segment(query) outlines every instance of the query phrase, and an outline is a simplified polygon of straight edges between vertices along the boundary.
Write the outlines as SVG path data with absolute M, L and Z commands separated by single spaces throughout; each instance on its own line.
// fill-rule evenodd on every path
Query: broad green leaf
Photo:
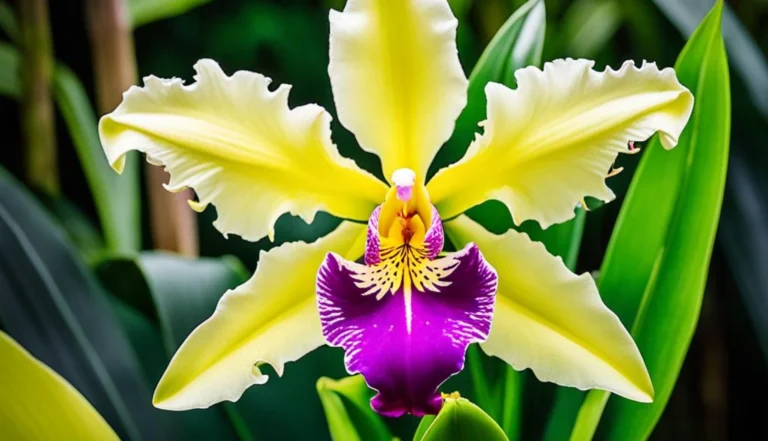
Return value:
M 145 316 L 135 309 L 112 297 L 111 305 L 116 317 L 138 355 L 140 363 L 145 375 L 149 380 L 151 384 L 156 384 L 168 363 L 169 359 L 160 334 L 159 328 Z M 167 412 L 163 415 L 175 421 L 177 429 L 172 439 L 181 439 L 189 441 L 202 441 L 215 440 L 219 441 L 252 440 L 252 437 L 239 436 L 233 423 L 229 421 L 224 407 L 218 406 L 210 409 L 181 412 Z
M 79 255 L 86 263 L 90 264 L 95 261 L 103 255 L 105 247 L 101 234 L 88 216 L 79 209 L 76 205 L 66 198 L 59 196 L 55 197 L 43 192 L 36 193 L 38 199 L 53 216 L 57 222 L 66 233 L 69 240 L 75 247 Z
M 423 434 L 421 441 L 474 441 L 478 440 L 489 441 L 506 441 L 507 437 L 495 421 L 474 404 L 463 398 L 446 398 L 442 409 L 432 423 Z
M 132 25 L 135 28 L 151 22 L 176 16 L 194 8 L 207 3 L 212 0 L 128 0 L 127 3 Z
M 367 386 L 362 376 L 357 375 L 339 380 L 335 380 L 325 377 L 320 378 L 317 382 L 317 391 L 323 406 L 331 436 L 334 441 L 392 441 L 392 436 L 380 417 L 372 409 L 369 401 L 373 393 Z
M 633 180 L 610 242 L 601 272 L 600 289 L 605 302 L 629 328 L 643 355 L 656 392 L 654 403 L 645 405 L 615 398 L 608 401 L 609 394 L 603 391 L 590 391 L 581 409 L 572 436 L 574 440 L 591 439 L 606 405 L 606 414 L 601 426 L 608 440 L 643 440 L 649 436 L 669 399 L 697 323 L 725 186 L 730 130 L 730 92 L 727 60 L 721 32 L 722 1 L 718 1 L 683 49 L 676 64 L 676 71 L 680 81 L 692 91 L 696 100 L 692 117 L 675 150 L 666 153 L 655 140 L 649 145 Z
M 192 259 L 162 252 L 145 252 L 135 256 L 120 256 L 103 260 L 96 269 L 102 282 L 118 298 L 156 320 L 160 326 L 166 351 L 169 356 L 173 355 L 190 332 L 212 314 L 220 297 L 229 289 L 234 288 L 248 279 L 248 273 L 239 261 L 233 257 Z
M 0 321 L 4 329 L 36 357 L 54 369 L 76 387 L 99 411 L 124 440 L 166 439 L 172 431 L 159 410 L 151 408 L 151 393 L 136 361 L 134 352 L 116 323 L 104 293 L 58 227 L 25 189 L 8 174 L 0 169 L 0 306 Z
M 144 327 L 129 312 L 142 311 L 143 317 L 151 318 L 159 325 L 152 337 L 160 343 L 161 355 L 139 351 L 145 344 L 140 341 L 134 343 L 145 370 L 152 374 L 149 378 L 152 385 L 156 385 L 171 358 L 189 333 L 212 314 L 221 295 L 227 290 L 235 287 L 245 281 L 248 275 L 241 263 L 234 257 L 192 259 L 172 254 L 146 252 L 135 256 L 119 256 L 101 260 L 96 270 L 102 283 L 114 295 L 127 305 L 118 305 L 125 325 L 131 325 L 132 330 L 139 331 Z M 217 439 L 226 439 L 225 433 L 236 432 L 238 437 L 243 440 L 253 439 L 253 435 L 242 423 L 243 416 L 230 402 L 210 409 L 189 411 L 180 413 L 194 418 L 185 418 L 184 430 L 191 433 L 185 439 L 210 439 L 213 427 L 220 427 Z M 146 365 L 160 358 L 160 365 Z M 196 425 L 202 425 L 201 430 L 189 431 Z M 223 427 L 225 418 L 229 418 L 229 427 Z
M 141 243 L 140 230 L 140 204 L 137 155 L 126 158 L 128 171 L 118 176 L 110 167 L 104 155 L 97 132 L 97 121 L 85 90 L 77 78 L 68 68 L 60 64 L 55 67 L 53 86 L 54 97 L 63 117 L 94 199 L 107 246 L 113 251 L 126 252 L 138 251 Z M 21 86 L 19 80 L 19 59 L 18 50 L 9 44 L 0 42 L 0 94 L 17 99 L 21 98 Z
M 738 76 L 742 79 L 752 101 L 764 118 L 768 121 L 768 62 L 762 50 L 750 35 L 748 31 L 727 3 L 724 7 L 722 30 L 724 39 L 729 49 L 728 55 Z M 713 0 L 653 0 L 656 4 L 684 36 L 690 36 L 694 31 L 713 3 Z
M 20 345 L 0 330 L 0 379 L 0 439 L 36 441 L 62 440 L 103 441 L 119 441 L 118 437 L 102 417 L 76 389 L 54 371 L 31 355 Z

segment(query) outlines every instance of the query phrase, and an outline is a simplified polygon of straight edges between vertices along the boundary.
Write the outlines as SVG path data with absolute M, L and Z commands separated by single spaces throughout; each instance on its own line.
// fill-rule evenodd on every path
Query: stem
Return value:
M 51 86 L 53 73 L 52 43 L 48 12 L 47 0 L 25 0 L 20 2 L 19 12 L 20 16 L 23 52 L 20 75 L 22 84 L 22 110 L 21 114 L 22 130 L 26 146 L 26 175 L 29 185 L 56 196 L 59 192 L 59 181 L 56 152 L 54 111 Z
M 521 411 L 523 380 L 522 374 L 513 369 L 510 365 L 505 366 L 504 383 L 504 394 L 502 402 L 501 426 L 510 441 L 514 441 L 520 439 L 521 420 Z
M 136 83 L 137 71 L 130 19 L 124 0 L 86 0 L 86 11 L 93 55 L 98 107 L 99 113 L 103 114 L 114 110 L 121 101 L 123 92 Z M 150 220 L 153 243 L 156 248 L 191 256 L 198 255 L 197 226 L 193 212 L 185 202 L 193 197 L 191 190 L 186 190 L 175 194 L 165 191 L 161 184 L 168 181 L 168 174 L 159 167 L 146 164 L 146 176 L 148 196 L 150 203 Z
M 468 347 L 466 358 L 469 370 L 475 395 L 476 404 L 488 413 L 494 414 L 496 409 L 494 408 L 492 399 L 491 399 L 486 379 L 486 375 L 483 368 L 483 362 L 478 344 L 473 344 Z
M 588 393 L 584 402 L 579 410 L 575 425 L 570 436 L 570 441 L 589 441 L 593 439 L 610 395 L 609 392 L 601 390 L 593 390 Z

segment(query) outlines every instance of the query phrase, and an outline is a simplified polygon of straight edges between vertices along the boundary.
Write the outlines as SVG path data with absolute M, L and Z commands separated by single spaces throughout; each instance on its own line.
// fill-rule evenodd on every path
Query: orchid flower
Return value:
M 491 198 L 504 203 L 517 224 L 530 219 L 545 227 L 572 219 L 577 205 L 587 196 L 608 202 L 615 197 L 605 180 L 618 154 L 631 152 L 628 146 L 657 132 L 665 149 L 674 147 L 692 111 L 693 97 L 670 68 L 659 70 L 653 62 L 637 67 L 629 60 L 618 70 L 595 71 L 592 60 L 559 60 L 516 71 L 516 90 L 492 82 L 486 87 L 487 121 L 463 158 L 426 181 L 428 166 L 450 134 L 466 102 L 468 82 L 459 61 L 455 40 L 457 21 L 445 0 L 349 0 L 343 12 L 330 12 L 330 79 L 340 123 L 355 135 L 362 149 L 379 156 L 389 186 L 338 153 L 331 139 L 329 112 L 314 104 L 289 108 L 289 85 L 270 90 L 268 77 L 241 70 L 228 77 L 214 60 L 198 61 L 194 83 L 186 86 L 181 79 L 144 78 L 144 87 L 129 88 L 118 108 L 100 120 L 100 136 L 109 163 L 120 173 L 126 153 L 135 149 L 170 173 L 169 191 L 193 188 L 198 198 L 189 205 L 198 212 L 213 203 L 219 216 L 214 224 L 224 235 L 237 234 L 247 240 L 274 239 L 274 223 L 287 212 L 311 222 L 320 209 L 344 220 L 332 233 L 312 243 L 287 243 L 261 254 L 255 274 L 246 283 L 225 293 L 212 316 L 189 335 L 170 363 L 154 394 L 155 406 L 173 410 L 203 408 L 225 400 L 237 400 L 247 387 L 268 381 L 259 366 L 269 363 L 281 377 L 286 364 L 325 344 L 344 348 L 347 372 L 362 374 L 370 387 L 379 393 L 371 401 L 373 409 L 388 416 L 434 414 L 441 408 L 440 383 L 463 368 L 466 347 L 473 342 L 518 370 L 530 368 L 540 380 L 583 389 L 600 388 L 639 402 L 651 402 L 654 390 L 638 348 L 615 314 L 602 303 L 592 276 L 574 274 L 541 244 L 514 230 L 495 236 L 461 213 Z M 460 251 L 443 254 L 444 231 Z

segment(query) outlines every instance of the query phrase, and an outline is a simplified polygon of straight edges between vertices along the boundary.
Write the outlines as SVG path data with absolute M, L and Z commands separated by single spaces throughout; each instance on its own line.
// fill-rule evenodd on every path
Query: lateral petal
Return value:
M 440 147 L 452 134 L 456 119 L 465 105 L 468 82 L 460 64 L 455 39 L 458 22 L 452 13 L 446 0 L 348 0 L 343 12 L 331 11 L 330 61 L 329 72 L 340 123 L 356 135 L 362 149 L 376 154 L 381 158 L 384 174 L 388 179 L 396 169 L 405 167 L 414 170 L 418 176 L 424 177 L 431 162 Z
M 531 369 L 540 380 L 583 389 L 597 388 L 608 390 L 629 399 L 644 402 L 652 401 L 653 387 L 638 348 L 615 314 L 606 307 L 600 297 L 594 281 L 588 273 L 577 276 L 568 270 L 561 258 L 550 255 L 542 244 L 530 240 L 527 235 L 511 230 L 501 236 L 493 235 L 464 215 L 445 224 L 448 237 L 458 245 L 472 241 L 480 247 L 488 260 L 499 272 L 499 285 L 496 309 L 489 339 L 481 345 L 487 354 L 498 356 L 517 370 Z
M 643 141 L 658 131 L 662 144 L 667 150 L 674 147 L 691 114 L 694 97 L 677 79 L 672 68 L 660 70 L 652 63 L 645 63 L 638 68 L 629 60 L 618 70 L 594 71 L 594 61 L 567 59 L 545 63 L 543 71 L 531 66 L 515 72 L 518 87 L 514 90 L 492 82 L 486 88 L 488 107 L 484 134 L 478 137 L 462 160 L 438 173 L 427 185 L 432 200 L 445 219 L 455 216 L 488 199 L 496 199 L 507 205 L 517 225 L 532 218 L 545 227 L 571 219 L 578 203 L 587 195 L 607 202 L 615 198 L 605 180 L 619 152 L 627 153 L 629 141 Z
M 174 356 L 158 385 L 153 399 L 155 406 L 169 410 L 182 410 L 208 407 L 220 401 L 236 401 L 249 386 L 266 382 L 268 377 L 259 370 L 259 364 L 268 363 L 282 376 L 285 363 L 297 360 L 324 343 L 315 298 L 315 279 L 317 271 L 328 252 L 337 252 L 351 259 L 362 256 L 365 244 L 365 225 L 344 221 L 339 227 L 327 236 L 311 244 L 302 242 L 288 243 L 261 254 L 258 266 L 252 278 L 242 285 L 224 294 L 213 315 L 190 334 Z
M 288 107 L 289 86 L 283 85 L 271 92 L 268 87 L 271 80 L 258 74 L 241 70 L 228 77 L 214 60 L 201 60 L 195 66 L 195 83 L 185 86 L 180 79 L 160 79 L 153 76 L 146 77 L 144 87 L 132 87 L 124 95 L 123 102 L 111 113 L 102 118 L 99 125 L 100 138 L 109 162 L 117 172 L 122 171 L 125 154 L 132 150 L 145 152 L 150 163 L 165 166 L 171 176 L 167 189 L 175 192 L 189 186 L 196 191 L 199 201 L 191 204 L 198 211 L 210 203 L 216 206 L 219 218 L 213 224 L 224 234 L 235 233 L 254 242 L 269 234 L 272 239 L 274 222 L 284 213 L 292 213 L 311 223 L 317 211 L 324 210 L 343 218 L 365 220 L 386 193 L 386 186 L 356 166 L 353 161 L 340 156 L 330 138 L 330 115 L 318 105 L 306 105 L 292 109 Z

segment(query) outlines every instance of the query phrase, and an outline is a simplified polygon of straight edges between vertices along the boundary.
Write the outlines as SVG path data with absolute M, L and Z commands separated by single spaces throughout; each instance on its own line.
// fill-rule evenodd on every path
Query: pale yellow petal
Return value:
M 69 440 L 96 441 L 119 441 L 118 437 L 104 419 L 74 387 L 54 371 L 35 358 L 6 334 L 0 331 L 0 439 L 5 440 L 46 441 Z
M 254 241 L 273 234 L 274 223 L 282 213 L 291 213 L 311 222 L 317 211 L 323 210 L 342 218 L 365 220 L 386 194 L 387 187 L 371 175 L 361 170 L 350 160 L 340 156 L 330 138 L 330 115 L 318 105 L 307 105 L 291 109 L 288 105 L 289 86 L 284 85 L 269 91 L 270 79 L 256 73 L 240 71 L 228 77 L 213 60 L 201 60 L 195 66 L 197 82 L 185 86 L 181 80 L 147 77 L 143 88 L 133 87 L 125 93 L 123 101 L 115 111 L 102 118 L 99 126 L 101 141 L 110 164 L 118 171 L 122 170 L 125 154 L 133 149 L 144 152 L 151 163 L 165 166 L 172 176 L 167 189 L 175 192 L 189 186 L 195 190 L 200 201 L 193 206 L 197 211 L 211 202 L 217 208 L 218 218 L 214 224 L 223 234 L 233 233 Z
M 638 348 L 615 314 L 608 309 L 601 300 L 594 281 L 588 273 L 577 276 L 568 270 L 561 258 L 550 255 L 542 244 L 530 240 L 527 235 L 511 230 L 500 236 L 487 232 L 483 227 L 463 215 L 445 224 L 447 236 L 459 247 L 472 241 L 478 245 L 486 259 L 498 271 L 499 283 L 497 298 L 490 336 L 482 346 L 486 353 L 499 357 L 518 370 L 531 369 L 538 379 L 581 389 L 604 389 L 636 401 L 651 402 L 653 395 L 653 387 Z
M 473 143 L 461 161 L 437 174 L 427 187 L 433 201 L 446 219 L 488 199 L 496 199 L 507 205 L 517 225 L 532 218 L 545 227 L 574 217 L 574 209 L 586 195 L 608 202 L 615 196 L 604 181 L 618 154 L 628 152 L 628 141 L 644 141 L 658 130 L 663 147 L 674 147 L 692 112 L 693 95 L 680 84 L 671 68 L 660 70 L 652 63 L 636 67 L 630 60 L 617 71 L 609 69 L 602 72 L 593 70 L 594 61 L 568 59 L 546 63 L 543 71 L 533 66 L 516 71 L 517 89 L 513 90 L 492 82 L 486 87 L 488 120 L 484 123 L 485 133 Z
M 332 11 L 330 15 L 331 32 L 329 72 L 340 123 L 355 134 L 362 148 L 381 157 L 384 174 L 388 179 L 397 168 L 411 168 L 423 179 L 436 152 L 452 133 L 456 119 L 466 103 L 467 80 L 460 65 L 455 41 L 457 22 L 445 0 L 348 0 L 343 12 Z
M 349 259 L 359 258 L 363 253 L 365 241 L 365 224 L 344 222 L 327 236 L 311 244 L 302 242 L 288 243 L 267 252 L 262 252 L 255 274 L 246 283 L 224 294 L 212 316 L 193 331 L 175 354 L 158 385 L 153 400 L 156 407 L 171 410 L 180 410 L 208 407 L 220 401 L 236 401 L 249 386 L 266 382 L 268 378 L 259 370 L 258 365 L 266 363 L 272 366 L 279 376 L 283 374 L 284 364 L 298 359 L 324 343 L 315 296 L 316 274 L 328 251 L 338 253 Z

